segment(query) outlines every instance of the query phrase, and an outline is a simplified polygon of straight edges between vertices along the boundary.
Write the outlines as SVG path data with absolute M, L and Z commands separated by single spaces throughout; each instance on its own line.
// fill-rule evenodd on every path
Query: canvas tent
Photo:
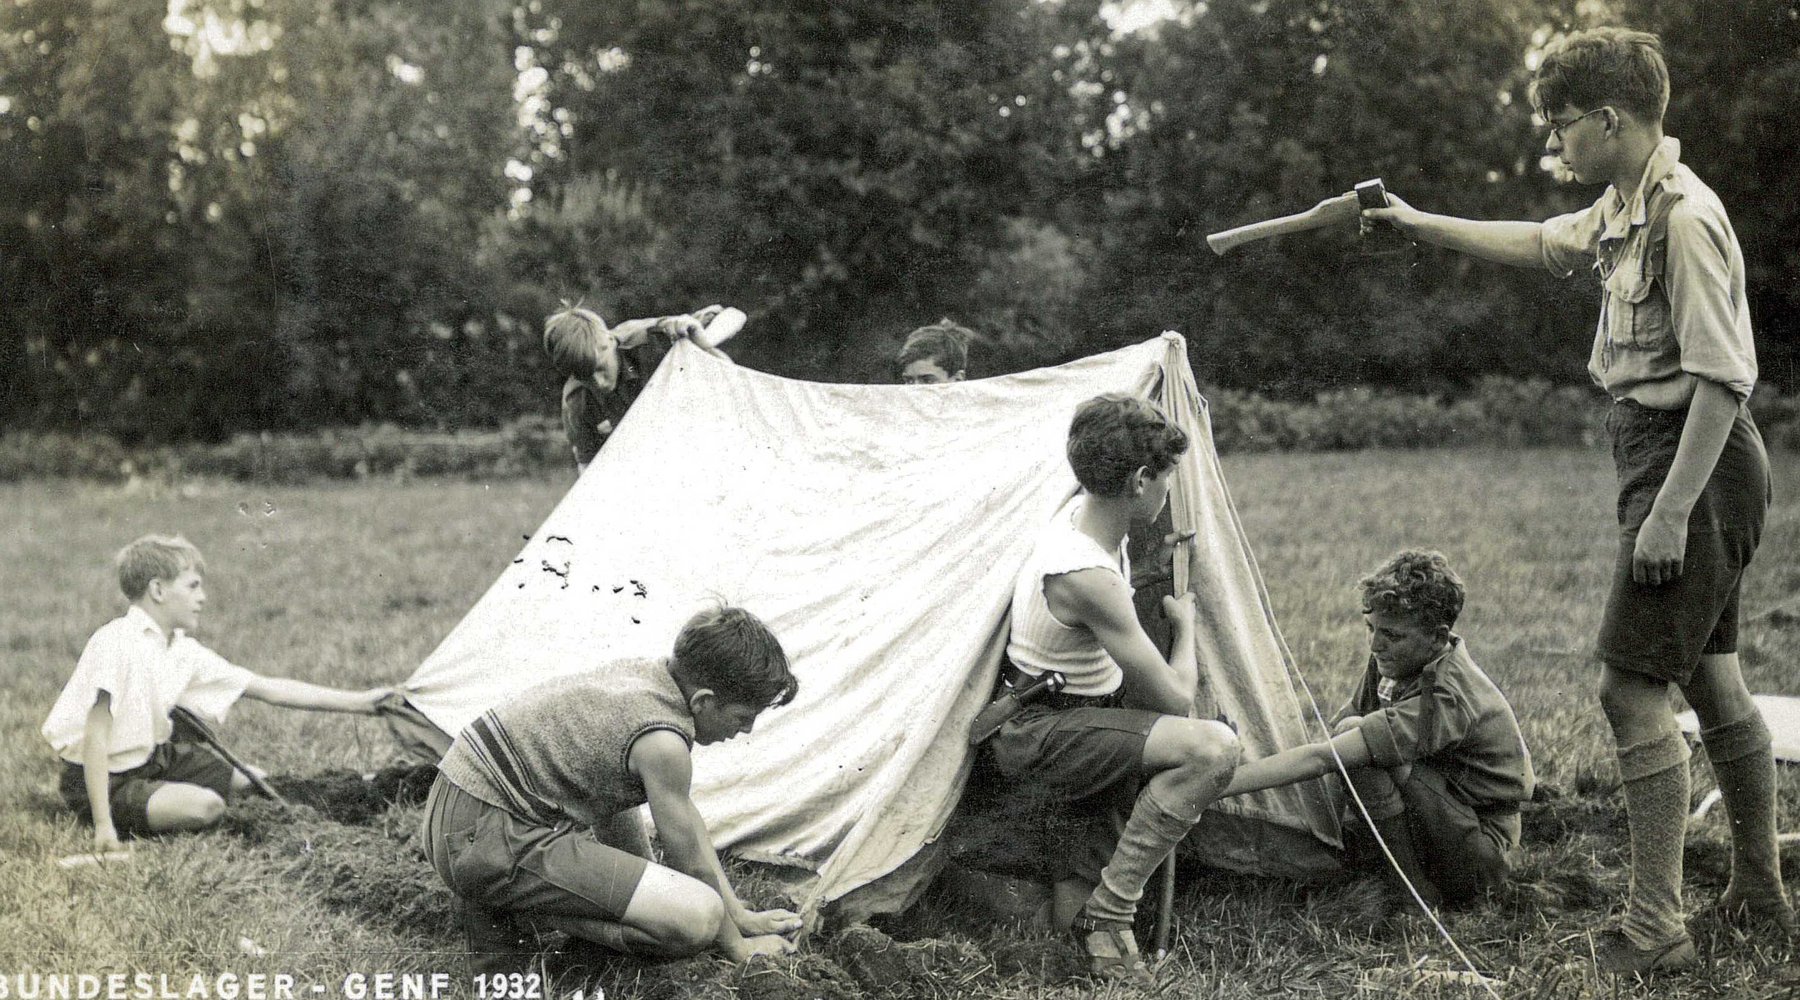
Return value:
M 926 867 L 916 862 L 946 827 L 969 769 L 966 726 L 991 693 L 1003 648 L 1012 581 L 1041 525 L 1077 488 L 1063 455 L 1068 421 L 1077 403 L 1102 392 L 1134 392 L 1158 400 L 1195 439 L 1173 481 L 1170 508 L 1174 526 L 1198 533 L 1177 562 L 1175 585 L 1198 593 L 1204 714 L 1221 711 L 1237 723 L 1250 753 L 1260 755 L 1305 741 L 1302 714 L 1260 577 L 1225 487 L 1181 336 L 1168 335 L 1061 366 L 991 379 L 932 386 L 831 385 L 788 380 L 732 365 L 683 343 L 670 353 L 605 448 L 499 578 L 403 688 L 410 704 L 441 732 L 454 734 L 486 709 L 533 683 L 626 657 L 666 655 L 681 623 L 710 600 L 741 604 L 765 619 L 784 643 L 801 684 L 794 703 L 764 715 L 751 736 L 695 751 L 694 797 L 720 849 L 741 857 L 806 869 L 803 910 L 862 914 L 900 906 Z M 1201 853 L 1236 869 L 1292 872 L 1327 864 L 1337 837 L 1336 812 L 1321 782 L 1237 798 L 1220 806 Z

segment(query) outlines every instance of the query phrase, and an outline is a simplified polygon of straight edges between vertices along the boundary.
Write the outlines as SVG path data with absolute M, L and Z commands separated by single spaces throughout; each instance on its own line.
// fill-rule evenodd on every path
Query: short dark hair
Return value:
M 172 580 L 189 568 L 204 574 L 204 561 L 199 549 L 182 536 L 166 536 L 153 534 L 140 537 L 121 549 L 114 558 L 121 590 L 128 600 L 135 601 L 143 596 L 151 582 L 158 579 Z
M 577 305 L 571 306 L 565 303 L 564 308 L 546 318 L 543 339 L 544 348 L 559 374 L 580 379 L 590 376 L 601 366 L 604 355 L 613 348 L 614 341 L 602 318 L 595 312 Z
M 1392 556 L 1373 572 L 1359 581 L 1364 614 L 1381 613 L 1411 616 L 1428 627 L 1454 627 L 1464 605 L 1467 590 L 1442 553 L 1434 551 L 1406 550 Z
M 920 360 L 931 360 L 950 375 L 967 369 L 968 343 L 975 338 L 973 332 L 948 318 L 942 318 L 935 323 L 915 329 L 908 335 L 899 352 L 896 363 L 901 368 Z
M 1117 497 L 1128 494 L 1131 477 L 1141 466 L 1157 476 L 1171 468 L 1190 445 L 1188 435 L 1171 421 L 1161 409 L 1146 400 L 1126 394 L 1104 394 L 1080 404 L 1071 423 L 1067 445 L 1068 462 L 1084 490 L 1096 496 Z
M 797 692 L 798 685 L 779 640 L 757 616 L 740 607 L 720 606 L 705 609 L 691 617 L 677 635 L 670 665 L 671 673 L 690 688 L 710 688 L 728 703 L 756 706 L 759 710 L 789 704 Z
M 1666 111 L 1670 92 L 1669 74 L 1659 38 L 1654 34 L 1614 27 L 1604 27 L 1573 33 L 1549 46 L 1529 88 L 1533 106 L 1544 118 L 1568 105 L 1585 111 L 1612 104 L 1647 122 L 1660 123 Z

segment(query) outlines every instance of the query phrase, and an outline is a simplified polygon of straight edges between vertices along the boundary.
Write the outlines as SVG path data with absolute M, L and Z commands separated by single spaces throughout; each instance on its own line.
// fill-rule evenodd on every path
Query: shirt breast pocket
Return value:
M 1643 256 L 1628 255 L 1606 280 L 1608 341 L 1616 348 L 1623 347 L 1652 353 L 1670 349 L 1675 342 L 1663 273 L 1665 256 L 1663 244 L 1649 246 Z

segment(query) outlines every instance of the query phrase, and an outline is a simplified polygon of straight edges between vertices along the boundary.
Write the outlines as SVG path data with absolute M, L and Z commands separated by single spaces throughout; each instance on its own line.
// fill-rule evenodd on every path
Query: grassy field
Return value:
M 64 869 L 52 863 L 89 842 L 55 797 L 56 767 L 36 730 L 90 633 L 122 607 L 108 567 L 111 551 L 146 530 L 182 530 L 210 557 L 204 637 L 215 649 L 255 670 L 351 687 L 402 680 L 462 615 L 568 486 L 566 481 L 482 483 L 428 481 L 287 489 L 209 483 L 161 493 L 55 483 L 0 486 L 9 526 L 0 543 L 0 636 L 9 674 L 0 719 L 0 973 L 166 973 L 179 992 L 194 974 L 288 972 L 339 997 L 347 973 L 457 969 L 442 890 L 408 841 L 417 807 L 378 809 L 351 822 L 324 805 L 285 819 L 264 803 L 241 803 L 223 831 L 139 845 L 132 864 Z M 1550 451 L 1240 456 L 1225 465 L 1289 644 L 1328 712 L 1356 680 L 1365 639 L 1352 582 L 1394 548 L 1417 544 L 1445 550 L 1471 586 L 1460 634 L 1513 700 L 1551 796 L 1530 814 L 1520 881 L 1476 910 L 1446 915 L 1446 924 L 1506 997 L 1781 996 L 1784 956 L 1699 920 L 1704 970 L 1648 986 L 1599 981 L 1582 965 L 1588 938 L 1623 894 L 1624 824 L 1589 655 L 1612 553 L 1610 473 L 1602 453 Z M 1444 975 L 1458 966 L 1429 923 L 1392 913 L 1368 881 L 1311 887 L 1190 872 L 1178 895 L 1178 944 L 1163 971 L 1168 996 L 1487 996 Z M 795 959 L 733 972 L 707 960 L 650 968 L 601 961 L 597 983 L 610 996 L 793 997 L 847 995 L 1038 997 L 1088 995 L 1051 942 L 931 902 L 885 928 L 901 945 L 875 933 L 843 935 Z M 1754 691 L 1800 695 L 1800 502 L 1791 493 L 1800 459 L 1777 455 L 1778 504 L 1745 592 L 1744 664 Z M 276 775 L 348 779 L 391 763 L 395 747 L 376 721 L 280 711 L 249 703 L 235 710 L 222 737 Z M 1721 809 L 1689 834 L 1689 909 L 1698 911 L 1722 887 L 1728 857 Z M 1800 817 L 1800 783 L 1782 773 L 1782 818 Z M 1696 758 L 1695 796 L 1712 788 L 1711 772 Z

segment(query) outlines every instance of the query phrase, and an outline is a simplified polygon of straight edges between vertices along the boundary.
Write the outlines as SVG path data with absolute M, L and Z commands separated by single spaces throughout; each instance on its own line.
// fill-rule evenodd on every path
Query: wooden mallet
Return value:
M 1323 200 L 1308 211 L 1254 223 L 1206 236 L 1209 247 L 1219 256 L 1243 244 L 1267 238 L 1318 229 L 1359 218 L 1363 209 L 1387 207 L 1388 201 L 1382 180 L 1377 178 L 1357 184 L 1351 192 Z

